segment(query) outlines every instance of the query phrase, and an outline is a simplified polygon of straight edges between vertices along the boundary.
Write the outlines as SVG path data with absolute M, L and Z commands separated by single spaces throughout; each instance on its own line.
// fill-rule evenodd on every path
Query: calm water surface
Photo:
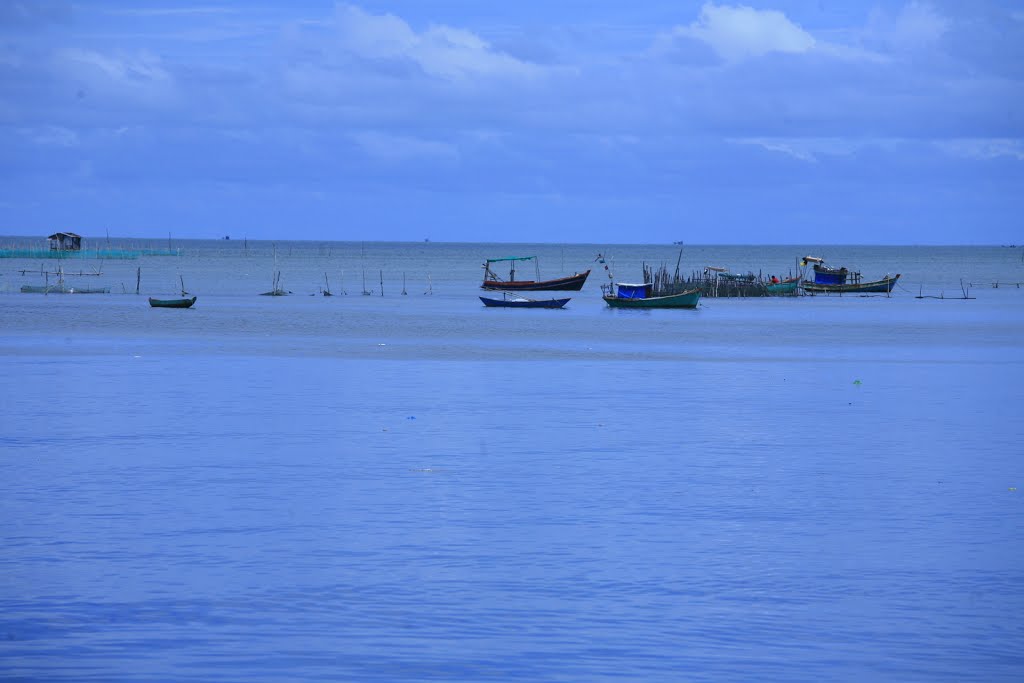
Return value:
M 1024 671 L 1021 388 L 1024 377 L 1024 291 L 1019 249 L 830 247 L 829 261 L 860 268 L 868 279 L 903 272 L 895 296 L 706 301 L 698 311 L 611 311 L 599 300 L 597 251 L 609 255 L 616 279 L 637 280 L 642 262 L 675 265 L 675 247 L 239 243 L 185 242 L 183 255 L 102 264 L 106 296 L 16 294 L 40 262 L 0 261 L 0 347 L 5 379 L 0 412 L 0 679 L 59 681 L 595 681 L 762 680 L 1017 681 Z M 539 252 L 543 277 L 595 267 L 588 284 L 563 311 L 489 310 L 476 299 L 483 258 Z M 684 247 L 682 270 L 712 265 L 784 274 L 809 247 Z M 174 294 L 180 278 L 200 298 L 194 310 L 150 310 L 144 297 Z M 291 297 L 267 298 L 275 262 Z M 974 300 L 915 299 L 916 294 L 960 296 L 964 279 Z M 349 296 L 319 297 L 325 271 L 332 288 Z

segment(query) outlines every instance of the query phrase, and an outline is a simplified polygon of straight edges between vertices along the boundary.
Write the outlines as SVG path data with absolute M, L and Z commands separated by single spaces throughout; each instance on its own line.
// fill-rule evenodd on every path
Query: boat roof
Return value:
M 616 286 L 631 287 L 641 287 L 652 286 L 654 283 L 632 283 L 616 282 Z
M 490 259 L 486 259 L 486 263 L 490 263 L 508 261 L 520 261 L 531 260 L 537 257 L 533 256 L 528 256 L 526 257 L 509 257 Z

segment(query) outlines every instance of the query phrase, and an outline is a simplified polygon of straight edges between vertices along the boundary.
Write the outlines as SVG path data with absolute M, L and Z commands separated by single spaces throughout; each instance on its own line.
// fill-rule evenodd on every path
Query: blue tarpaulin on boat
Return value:
M 619 283 L 617 286 L 617 294 L 618 298 L 635 299 L 642 299 L 647 298 L 648 289 L 650 285 L 646 284 L 633 284 Z
M 821 265 L 815 265 L 814 270 L 816 284 L 845 284 L 847 279 L 848 271 L 845 267 L 839 269 Z

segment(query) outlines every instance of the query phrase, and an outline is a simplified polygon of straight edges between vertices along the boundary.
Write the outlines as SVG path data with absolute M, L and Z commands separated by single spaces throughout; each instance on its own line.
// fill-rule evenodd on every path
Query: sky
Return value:
M 509 2 L 470 0 L 236 2 L 3 0 L 0 4 L 0 235 L 44 235 L 62 229 L 88 236 L 211 238 L 590 243 L 788 244 L 1024 244 L 1024 1 L 730 2 L 567 0 Z

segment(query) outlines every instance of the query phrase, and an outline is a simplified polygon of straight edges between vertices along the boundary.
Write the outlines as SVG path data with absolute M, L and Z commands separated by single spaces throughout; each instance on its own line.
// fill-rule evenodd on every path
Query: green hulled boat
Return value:
M 805 292 L 813 294 L 841 294 L 848 293 L 852 294 L 863 293 L 890 293 L 901 276 L 899 273 L 893 276 L 888 275 L 877 281 L 863 282 L 859 280 L 840 284 L 825 284 L 804 282 L 802 286 Z
M 796 295 L 798 292 L 798 288 L 802 278 L 799 276 L 791 278 L 785 279 L 779 282 L 768 282 L 765 286 L 765 290 L 769 296 L 777 296 Z
M 151 307 L 168 308 L 190 308 L 196 301 L 198 297 L 194 296 L 190 298 L 172 299 L 164 300 L 160 299 L 149 298 L 149 303 Z
M 635 284 L 617 283 L 615 295 L 605 294 L 602 299 L 611 307 L 616 308 L 683 308 L 692 309 L 696 308 L 701 297 L 701 292 L 699 288 L 690 289 L 675 293 L 658 296 L 651 296 L 653 285 L 649 283 Z

